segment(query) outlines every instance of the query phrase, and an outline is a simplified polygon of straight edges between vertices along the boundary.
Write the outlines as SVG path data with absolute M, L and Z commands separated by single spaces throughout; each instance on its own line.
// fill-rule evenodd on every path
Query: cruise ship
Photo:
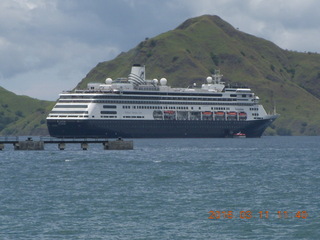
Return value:
M 54 137 L 67 138 L 188 138 L 216 138 L 231 137 L 239 135 L 250 137 L 260 137 L 268 126 L 277 118 L 278 114 L 267 114 L 264 108 L 259 102 L 259 98 L 248 88 L 228 87 L 221 81 L 222 77 L 219 71 L 205 79 L 201 87 L 197 88 L 195 84 L 186 88 L 173 88 L 168 86 L 166 78 L 146 80 L 145 66 L 136 64 L 132 66 L 131 72 L 127 78 L 119 78 L 114 80 L 107 78 L 104 83 L 89 83 L 87 89 L 70 91 L 61 93 L 57 102 L 47 117 L 47 124 L 50 135 Z

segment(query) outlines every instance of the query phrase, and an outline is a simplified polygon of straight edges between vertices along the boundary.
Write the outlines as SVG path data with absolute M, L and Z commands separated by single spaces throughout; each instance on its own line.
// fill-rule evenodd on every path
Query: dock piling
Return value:
M 121 139 L 119 139 L 115 141 L 108 141 L 104 143 L 103 142 L 104 150 L 132 150 L 133 148 L 133 141 L 125 141 Z
M 65 143 L 58 143 L 58 146 L 59 150 L 65 150 Z
M 81 146 L 82 150 L 87 150 L 88 148 L 88 143 L 83 142 L 82 144 L 81 142 Z
M 14 149 L 17 150 L 44 150 L 44 142 L 42 141 L 36 141 L 28 140 L 26 141 L 21 141 L 14 143 Z

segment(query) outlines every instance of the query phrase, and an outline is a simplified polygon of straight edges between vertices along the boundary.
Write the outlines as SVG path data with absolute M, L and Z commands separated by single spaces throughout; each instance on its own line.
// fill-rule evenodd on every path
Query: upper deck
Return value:
M 85 99 L 94 99 L 109 98 L 113 96 L 116 98 L 124 98 L 133 99 L 138 97 L 142 98 L 148 96 L 160 100 L 206 100 L 202 98 L 209 100 L 222 101 L 222 99 L 230 98 L 230 101 L 241 100 L 257 104 L 259 99 L 249 88 L 244 88 L 226 87 L 224 82 L 221 81 L 222 76 L 218 70 L 214 75 L 213 75 L 206 78 L 206 82 L 199 87 L 194 84 L 185 88 L 173 88 L 167 85 L 167 79 L 161 77 L 160 81 L 156 79 L 149 80 L 145 79 L 145 66 L 134 65 L 128 78 L 119 78 L 113 81 L 111 78 L 107 78 L 104 83 L 89 83 L 86 90 L 78 90 L 65 92 L 60 95 L 60 99 L 70 99 L 74 98 Z

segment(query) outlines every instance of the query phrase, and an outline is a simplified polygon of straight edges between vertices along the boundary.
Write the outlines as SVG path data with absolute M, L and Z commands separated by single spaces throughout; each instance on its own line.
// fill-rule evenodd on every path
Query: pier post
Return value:
M 44 142 L 42 141 L 36 141 L 29 140 L 25 141 L 21 141 L 14 143 L 14 150 L 44 150 Z
M 103 143 L 104 146 L 104 150 L 132 150 L 133 148 L 133 141 L 125 141 L 120 138 L 118 140 L 114 141 L 107 141 Z
M 20 150 L 20 147 L 19 142 L 15 142 L 14 144 L 13 142 L 14 148 L 14 150 Z
M 104 150 L 108 150 L 109 149 L 109 145 L 108 142 L 110 141 L 107 141 L 103 143 Z
M 87 150 L 88 148 L 88 143 L 81 143 L 81 147 L 83 150 Z
M 58 143 L 58 146 L 59 150 L 65 150 L 65 143 Z

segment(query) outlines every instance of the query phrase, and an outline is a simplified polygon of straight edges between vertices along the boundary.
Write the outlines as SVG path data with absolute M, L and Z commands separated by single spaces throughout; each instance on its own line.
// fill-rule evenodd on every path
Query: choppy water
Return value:
M 320 137 L 264 137 L 260 139 L 146 139 L 134 140 L 134 151 L 104 151 L 101 144 L 90 145 L 88 151 L 81 151 L 79 145 L 67 145 L 66 151 L 59 151 L 56 145 L 46 146 L 46 151 L 14 151 L 12 146 L 7 146 L 0 154 L 0 239 L 320 239 Z M 232 211 L 232 215 L 221 215 L 219 219 L 209 219 L 210 215 L 209 211 Z M 299 210 L 302 214 L 300 218 L 294 216 Z

